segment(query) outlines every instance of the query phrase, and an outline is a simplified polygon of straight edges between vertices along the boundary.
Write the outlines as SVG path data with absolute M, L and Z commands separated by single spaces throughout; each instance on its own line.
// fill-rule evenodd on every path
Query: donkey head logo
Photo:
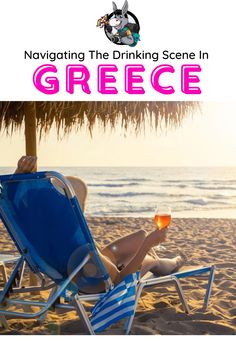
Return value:
M 132 47 L 136 46 L 140 38 L 139 31 L 140 29 L 139 22 L 135 15 L 128 10 L 128 2 L 129 1 L 125 0 L 122 9 L 118 9 L 116 3 L 112 1 L 113 8 L 113 12 L 102 17 L 98 20 L 97 25 L 98 27 L 103 28 L 108 39 L 112 42 L 119 45 L 128 45 Z

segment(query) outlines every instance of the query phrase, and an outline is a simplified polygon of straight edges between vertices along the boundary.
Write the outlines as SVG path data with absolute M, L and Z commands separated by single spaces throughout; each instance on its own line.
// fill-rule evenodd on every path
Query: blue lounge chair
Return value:
M 77 199 L 71 186 L 63 176 L 55 172 L 40 172 L 36 173 L 0 176 L 0 216 L 19 252 L 20 256 L 13 271 L 0 295 L 0 320 L 4 324 L 9 316 L 13 318 L 26 318 L 30 319 L 37 318 L 43 320 L 46 313 L 50 308 L 60 308 L 76 311 L 85 327 L 87 332 L 91 334 L 95 333 L 93 326 L 83 304 L 84 301 L 88 302 L 101 301 L 104 297 L 104 293 L 91 293 L 94 286 L 104 283 L 105 293 L 109 293 L 113 288 L 112 282 L 101 260 Z M 135 296 L 135 308 L 144 287 L 156 286 L 161 283 L 172 282 L 176 285 L 180 298 L 186 312 L 190 312 L 179 281 L 181 277 L 201 275 L 206 272 L 210 273 L 204 304 L 207 308 L 210 295 L 214 273 L 214 266 L 195 269 L 190 272 L 183 272 L 164 277 L 140 280 Z M 40 279 L 41 284 L 34 287 L 21 287 L 16 281 L 25 263 Z M 48 290 L 51 290 L 47 302 L 41 302 L 12 298 L 11 294 Z M 41 311 L 30 313 L 8 310 L 8 305 L 23 305 L 24 310 L 26 305 L 39 307 Z M 91 278 L 86 275 L 85 267 L 89 262 L 95 272 Z M 133 312 L 126 322 L 126 334 L 130 331 L 134 316 Z M 63 188 L 57 189 L 52 181 L 57 179 Z M 67 301 L 62 304 L 61 300 L 66 295 Z

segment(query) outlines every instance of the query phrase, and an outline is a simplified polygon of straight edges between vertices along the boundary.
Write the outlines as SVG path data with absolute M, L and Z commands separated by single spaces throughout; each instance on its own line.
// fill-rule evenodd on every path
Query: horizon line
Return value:
M 236 165 L 187 165 L 165 166 L 147 165 L 149 166 L 143 165 L 136 166 L 124 165 L 75 165 L 43 165 L 39 168 L 57 167 L 72 168 L 89 168 L 87 167 L 96 168 L 123 168 L 197 168 L 229 168 L 231 167 L 235 169 Z M 10 165 L 8 166 L 0 166 L 0 168 L 16 168 L 16 165 Z

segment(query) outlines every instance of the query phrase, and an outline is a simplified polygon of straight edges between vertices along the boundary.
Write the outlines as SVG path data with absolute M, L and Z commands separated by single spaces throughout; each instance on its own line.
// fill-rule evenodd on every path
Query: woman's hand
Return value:
M 148 240 L 150 243 L 151 247 L 153 247 L 157 245 L 166 241 L 167 233 L 167 228 L 162 228 L 164 229 L 156 229 L 147 236 Z
M 17 168 L 15 171 L 15 173 L 30 173 L 36 171 L 37 167 L 37 157 L 35 156 L 22 156 L 19 160 L 17 164 Z

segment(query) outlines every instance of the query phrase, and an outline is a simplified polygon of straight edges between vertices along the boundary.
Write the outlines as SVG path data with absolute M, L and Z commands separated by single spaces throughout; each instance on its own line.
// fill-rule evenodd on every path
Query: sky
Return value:
M 113 132 L 105 132 L 95 126 L 92 139 L 86 129 L 76 133 L 71 133 L 68 137 L 58 141 L 54 128 L 47 137 L 42 139 L 38 147 L 38 166 L 154 166 L 236 166 L 236 104 L 232 102 L 208 102 L 202 104 L 202 112 L 186 118 L 181 127 L 165 131 L 151 131 L 147 128 L 145 133 L 137 136 L 133 133 L 129 132 L 125 134 L 121 129 L 117 129 Z M 7 166 L 15 166 L 19 157 L 24 154 L 24 129 L 19 133 L 14 133 L 12 137 L 6 137 L 5 134 L 0 133 L 0 167 Z

